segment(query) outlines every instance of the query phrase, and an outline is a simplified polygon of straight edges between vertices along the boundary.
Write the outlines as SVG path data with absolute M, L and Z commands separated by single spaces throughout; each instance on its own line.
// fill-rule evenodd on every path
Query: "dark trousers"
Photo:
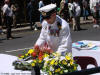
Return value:
M 29 12 L 28 16 L 29 14 L 29 16 L 30 28 L 31 29 L 33 29 L 33 25 L 35 24 L 34 18 L 35 19 L 33 15 Z
M 7 31 L 7 38 L 11 38 L 12 37 L 11 34 L 11 29 L 12 21 L 12 17 L 6 16 L 5 19 Z

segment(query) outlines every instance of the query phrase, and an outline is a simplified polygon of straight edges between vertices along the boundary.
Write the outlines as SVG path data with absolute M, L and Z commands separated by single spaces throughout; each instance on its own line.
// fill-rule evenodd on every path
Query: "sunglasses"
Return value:
M 51 15 L 47 16 L 44 17 L 43 15 L 43 19 L 50 19 L 51 17 Z

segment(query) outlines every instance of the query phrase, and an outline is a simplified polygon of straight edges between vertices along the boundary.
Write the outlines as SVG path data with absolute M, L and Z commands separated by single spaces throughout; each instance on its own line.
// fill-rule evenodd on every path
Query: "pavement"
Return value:
M 13 32 L 17 32 L 22 31 L 31 30 L 29 24 L 30 23 L 22 23 L 21 25 L 19 24 L 16 25 L 20 27 L 14 28 L 13 26 L 12 31 Z M 88 19 L 90 20 L 83 20 L 83 17 L 80 18 L 80 21 L 81 25 L 86 24 L 84 25 L 89 24 L 93 23 L 92 22 L 92 16 L 89 16 Z M 36 25 L 38 28 L 42 28 L 41 27 L 39 22 L 36 22 Z M 6 33 L 6 29 L 3 29 L 3 32 Z M 37 30 L 36 26 L 35 29 L 33 30 Z M 72 28 L 72 25 L 71 26 Z

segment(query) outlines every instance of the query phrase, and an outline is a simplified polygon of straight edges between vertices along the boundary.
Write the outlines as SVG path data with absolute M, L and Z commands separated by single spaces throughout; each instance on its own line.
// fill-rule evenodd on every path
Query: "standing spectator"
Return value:
M 12 3 L 11 8 L 13 12 L 13 25 L 16 29 L 17 25 L 16 27 L 16 21 L 18 14 L 18 8 L 19 10 L 18 4 L 13 4 Z
M 5 26 L 5 19 L 4 18 L 2 9 L 3 5 L 1 7 L 1 21 L 2 27 Z
M 59 16 L 66 20 L 68 20 L 69 16 L 68 11 L 68 5 L 65 0 L 62 0 L 60 3 L 60 9 L 58 14 L 61 15 Z
M 100 0 L 99 1 L 99 24 L 100 22 Z
M 64 10 L 65 4 L 65 0 L 62 0 L 60 3 L 60 7 L 59 14 L 61 18 L 62 16 L 63 20 L 65 16 L 64 15 Z
M 10 2 L 10 0 L 5 0 L 5 3 L 3 7 L 2 6 L 3 16 L 4 18 L 6 23 L 7 31 L 7 40 L 13 39 L 11 35 L 11 29 L 12 21 L 12 17 L 13 13 L 10 7 L 9 8 Z
M 1 6 L 0 8 L 0 34 L 2 34 L 3 33 L 2 28 L 2 23 L 1 12 Z
M 88 4 L 86 0 L 82 0 L 83 8 L 83 14 L 84 20 L 88 20 L 88 14 L 89 16 L 88 8 Z
M 81 9 L 79 5 L 77 0 L 75 0 L 73 3 L 73 29 L 74 31 L 78 31 L 81 30 L 80 25 L 80 19 Z
M 96 28 L 100 27 L 99 24 L 99 16 L 100 4 L 99 6 L 100 0 L 90 0 L 90 9 L 93 15 L 93 17 L 94 21 L 93 19 L 94 24 L 93 27 L 98 27 Z
M 35 16 L 34 18 L 35 14 L 34 16 L 35 12 L 35 7 L 34 0 L 30 0 L 30 2 L 28 4 L 27 8 L 29 21 L 30 23 L 30 29 L 33 30 L 34 29 L 33 26 L 35 23 Z
M 39 8 L 43 7 L 44 5 L 43 0 L 40 0 L 39 3 Z M 42 23 L 43 19 L 41 12 L 40 15 L 40 23 Z
M 73 5 L 71 1 L 69 0 L 68 6 L 69 12 L 69 22 L 72 23 L 73 13 L 72 14 L 73 9 Z

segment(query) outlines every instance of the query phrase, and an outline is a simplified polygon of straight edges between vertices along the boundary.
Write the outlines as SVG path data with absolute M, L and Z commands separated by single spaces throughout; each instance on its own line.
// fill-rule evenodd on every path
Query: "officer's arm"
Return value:
M 45 44 L 46 38 L 46 25 L 44 24 L 42 24 L 42 29 L 39 37 L 36 43 L 36 45 L 40 45 L 39 46 L 43 44 L 44 42 Z

